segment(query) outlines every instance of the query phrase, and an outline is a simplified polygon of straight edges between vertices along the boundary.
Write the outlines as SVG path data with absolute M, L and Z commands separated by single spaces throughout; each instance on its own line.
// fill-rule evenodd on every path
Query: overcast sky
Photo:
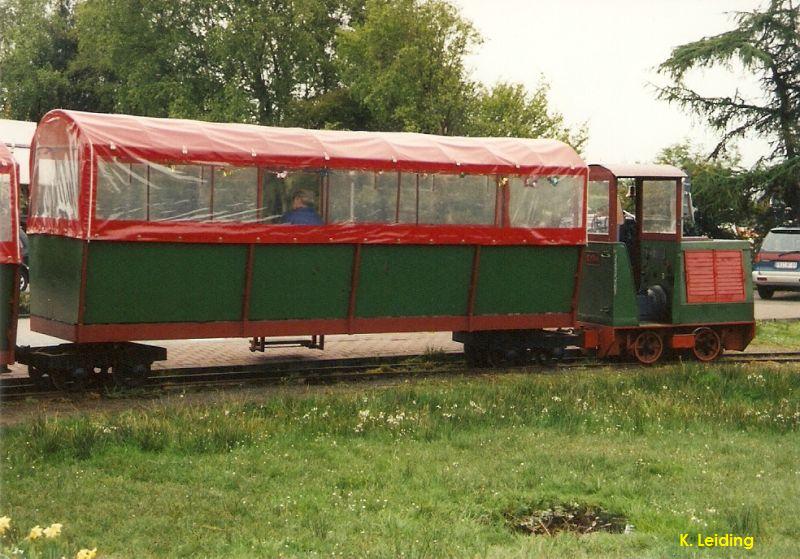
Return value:
M 622 162 L 650 162 L 661 148 L 688 138 L 709 149 L 715 145 L 715 135 L 678 107 L 656 99 L 652 83 L 666 83 L 654 70 L 676 46 L 728 30 L 735 26 L 730 12 L 753 10 L 763 3 L 758 0 L 452 0 L 483 34 L 484 41 L 467 61 L 477 79 L 489 85 L 501 80 L 520 82 L 534 89 L 542 76 L 551 84 L 551 103 L 572 123 L 588 122 L 589 140 L 584 153 L 589 161 Z M 738 71 L 716 71 L 694 72 L 689 84 L 711 94 L 731 94 L 737 87 L 746 94 L 757 95 L 756 83 Z M 765 141 L 754 139 L 739 143 L 745 164 L 751 163 L 769 150 Z

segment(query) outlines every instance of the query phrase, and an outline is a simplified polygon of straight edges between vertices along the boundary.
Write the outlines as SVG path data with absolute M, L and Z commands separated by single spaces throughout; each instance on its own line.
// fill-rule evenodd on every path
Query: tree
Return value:
M 675 81 L 674 85 L 659 89 L 660 98 L 680 105 L 705 118 L 711 127 L 721 133 L 721 138 L 711 154 L 712 159 L 724 153 L 732 141 L 751 133 L 771 140 L 772 150 L 750 178 L 760 183 L 765 192 L 775 193 L 793 208 L 795 218 L 800 218 L 800 176 L 790 174 L 799 164 L 795 161 L 800 155 L 800 6 L 794 4 L 798 0 L 771 0 L 763 11 L 742 12 L 735 16 L 737 27 L 732 30 L 677 47 L 660 67 L 660 71 Z M 738 90 L 727 96 L 706 96 L 686 85 L 686 76 L 691 69 L 738 64 L 758 78 L 763 99 L 744 99 Z M 762 180 L 775 179 L 765 185 Z
M 116 98 L 118 111 L 157 116 L 175 116 L 272 124 L 282 124 L 292 101 L 326 93 L 338 85 L 337 73 L 333 63 L 334 41 L 340 26 L 360 19 L 362 9 L 359 0 L 311 0 L 288 2 L 284 0 L 215 2 L 211 0 L 187 0 L 183 2 L 167 2 L 163 0 L 87 0 L 78 12 L 82 51 L 104 70 L 113 72 L 117 79 Z
M 677 47 L 666 61 L 661 64 L 660 71 L 676 81 L 675 85 L 660 90 L 660 98 L 682 105 L 707 118 L 710 126 L 724 134 L 713 153 L 721 153 L 731 141 L 748 133 L 755 133 L 773 140 L 772 158 L 791 158 L 800 155 L 800 7 L 792 5 L 795 0 L 772 0 L 766 10 L 740 13 L 736 16 L 737 28 L 727 32 Z M 763 102 L 744 100 L 737 90 L 731 97 L 707 97 L 685 85 L 686 73 L 691 69 L 730 64 L 737 60 L 744 68 L 757 76 L 765 97 Z
M 0 0 L 10 8 L 0 14 L 0 101 L 6 116 L 37 119 L 54 107 L 157 116 L 329 128 L 414 131 L 450 135 L 506 135 L 560 138 L 580 148 L 586 131 L 568 129 L 561 114 L 552 110 L 546 84 L 529 93 L 521 84 L 499 84 L 489 89 L 472 81 L 463 59 L 480 40 L 479 34 L 454 6 L 441 0 L 183 0 Z
M 366 109 L 371 116 L 370 127 L 375 129 L 412 131 L 449 135 L 460 134 L 464 130 L 474 95 L 475 84 L 468 78 L 464 65 L 464 57 L 481 39 L 472 24 L 462 18 L 453 6 L 441 0 L 367 0 L 364 23 L 340 30 L 337 51 L 341 80 L 352 98 Z
M 0 111 L 5 117 L 37 121 L 50 109 L 61 107 L 108 112 L 113 109 L 113 94 L 107 87 L 107 76 L 96 68 L 78 60 L 78 37 L 74 15 L 74 0 L 7 0 L 0 10 Z
M 543 81 L 536 90 L 530 92 L 521 84 L 500 82 L 490 89 L 479 87 L 472 119 L 467 127 L 469 135 L 482 136 L 509 136 L 559 139 L 569 144 L 580 152 L 587 139 L 587 133 L 585 125 L 576 129 L 571 129 L 566 126 L 564 116 L 550 107 L 549 85 Z

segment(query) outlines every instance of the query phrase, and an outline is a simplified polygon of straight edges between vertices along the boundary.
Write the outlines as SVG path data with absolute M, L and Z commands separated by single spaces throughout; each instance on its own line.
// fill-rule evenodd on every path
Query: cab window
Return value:
M 676 182 L 672 180 L 660 181 L 644 180 L 642 184 L 643 191 L 642 196 L 642 232 L 647 233 L 656 233 L 673 234 L 677 233 L 676 199 L 677 193 Z
M 587 227 L 589 233 L 607 235 L 609 231 L 609 201 L 610 181 L 605 180 L 601 181 L 588 181 L 588 222 Z

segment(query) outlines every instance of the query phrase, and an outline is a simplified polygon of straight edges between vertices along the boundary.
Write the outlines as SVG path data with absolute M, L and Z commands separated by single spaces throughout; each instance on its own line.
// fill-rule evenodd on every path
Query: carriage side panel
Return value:
M 262 245 L 254 248 L 250 302 L 248 319 L 252 321 L 263 320 L 342 319 L 347 317 L 354 252 L 354 245 Z
M 561 313 L 573 312 L 573 300 L 580 247 L 530 247 L 511 246 L 507 247 L 484 247 L 481 252 L 479 276 L 475 304 L 475 315 Z
M 365 318 L 415 316 L 466 316 L 472 261 L 473 248 L 465 246 L 444 246 L 434 247 L 409 245 L 405 246 L 365 246 L 362 250 L 355 315 Z
M 85 242 L 77 239 L 48 235 L 30 235 L 29 240 L 30 245 L 31 293 L 31 314 L 66 324 L 77 324 L 79 316 L 82 257 Z
M 194 322 L 231 321 L 240 320 L 245 280 L 247 249 L 241 245 L 183 244 L 157 243 L 116 243 L 94 242 L 89 244 L 84 324 Z

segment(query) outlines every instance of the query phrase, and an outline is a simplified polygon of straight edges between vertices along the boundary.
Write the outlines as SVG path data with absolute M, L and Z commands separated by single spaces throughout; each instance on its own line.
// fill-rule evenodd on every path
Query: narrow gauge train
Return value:
M 251 350 L 264 350 L 268 337 L 310 335 L 304 346 L 321 347 L 325 334 L 412 331 L 452 331 L 472 363 L 497 365 L 551 354 L 567 346 L 578 346 L 602 356 L 629 355 L 643 363 L 655 363 L 669 350 L 692 352 L 700 360 L 713 360 L 725 349 L 744 349 L 754 334 L 749 248 L 746 243 L 681 239 L 682 172 L 670 167 L 589 167 L 569 146 L 553 140 L 442 137 L 418 134 L 304 130 L 60 111 L 48 112 L 39 125 L 32 145 L 30 218 L 31 329 L 72 342 L 53 348 L 17 348 L 17 360 L 28 365 L 32 378 L 48 377 L 57 384 L 107 370 L 126 383 L 145 378 L 153 361 L 166 358 L 164 349 L 132 343 L 137 340 L 225 337 L 252 338 Z M 633 179 L 635 226 L 622 243 L 618 180 Z M 13 319 L 3 325 L 13 338 Z

